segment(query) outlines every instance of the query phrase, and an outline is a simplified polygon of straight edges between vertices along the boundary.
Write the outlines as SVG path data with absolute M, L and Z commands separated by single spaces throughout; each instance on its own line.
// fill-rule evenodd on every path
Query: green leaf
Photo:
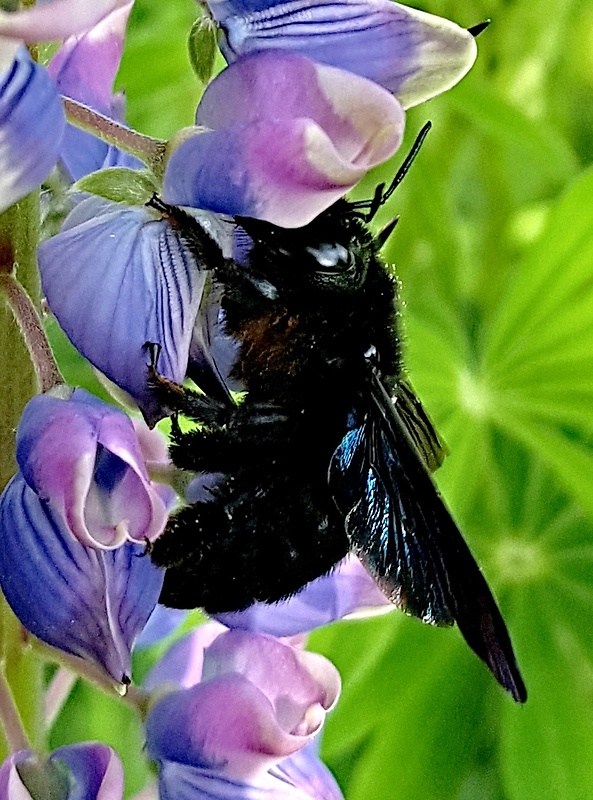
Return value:
M 485 343 L 484 356 L 479 372 L 486 399 L 485 415 L 510 434 L 523 442 L 547 462 L 593 517 L 593 505 L 590 488 L 593 471 L 593 284 L 592 276 L 593 252 L 593 219 L 590 212 L 593 202 L 593 171 L 578 180 L 551 212 L 547 227 L 520 267 L 501 305 Z
M 149 170 L 136 170 L 120 167 L 110 167 L 88 174 L 74 184 L 71 190 L 91 193 L 105 198 L 114 202 L 121 202 L 130 205 L 144 205 L 158 189 L 158 183 L 154 175 Z
M 218 37 L 216 24 L 205 12 L 193 25 L 188 38 L 188 46 L 190 62 L 199 81 L 205 86 L 213 75 L 218 45 L 217 43 Z
M 348 758 L 347 779 L 340 769 L 346 797 L 350 800 L 424 800 L 428 797 L 453 797 L 474 772 L 491 735 L 488 730 L 484 740 L 477 730 L 477 722 L 506 702 L 504 694 L 491 683 L 485 668 L 467 648 L 456 630 L 436 630 L 395 612 L 379 619 L 340 624 L 314 636 L 315 649 L 326 650 L 325 636 L 336 635 L 336 649 L 331 652 L 342 674 L 345 691 L 328 721 L 324 741 L 324 753 L 330 765 L 337 770 Z
M 523 110 L 514 105 L 494 88 L 491 83 L 473 76 L 469 80 L 463 81 L 448 98 L 451 105 L 456 108 L 470 119 L 473 126 L 506 145 L 512 145 L 525 157 L 529 158 L 540 172 L 547 177 L 556 180 L 565 180 L 575 175 L 578 167 L 578 161 L 568 142 L 551 126 L 545 125 L 539 120 L 528 117 Z
M 505 781 L 510 800 L 572 800 L 591 796 L 593 788 L 593 654 L 589 634 L 586 647 L 580 639 L 574 628 L 590 629 L 591 596 L 588 605 L 575 616 L 573 603 L 566 604 L 567 598 L 556 591 L 557 585 L 553 583 L 517 593 L 514 599 L 515 612 L 513 618 L 522 631 L 522 656 L 529 678 L 530 699 L 520 713 L 512 715 L 506 708 L 502 748 Z

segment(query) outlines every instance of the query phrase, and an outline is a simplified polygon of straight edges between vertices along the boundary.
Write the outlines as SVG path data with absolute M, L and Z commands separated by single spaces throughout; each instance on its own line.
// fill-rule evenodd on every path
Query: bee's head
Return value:
M 334 292 L 354 292 L 361 288 L 366 279 L 369 263 L 375 252 L 375 248 L 372 237 L 363 221 L 351 213 L 349 203 L 341 200 L 304 227 L 288 229 L 257 220 L 240 218 L 236 221 L 243 227 L 253 243 L 248 259 L 251 270 L 261 275 L 280 290 Z
M 302 228 L 287 229 L 257 219 L 236 217 L 236 221 L 246 232 L 250 240 L 250 247 L 247 259 L 254 286 L 263 294 L 271 298 L 287 292 L 314 291 L 340 293 L 353 293 L 362 288 L 378 251 L 388 238 L 397 221 L 397 216 L 374 238 L 368 227 L 380 207 L 384 205 L 402 181 L 416 157 L 431 127 L 428 121 L 419 133 L 410 151 L 389 186 L 379 184 L 372 199 L 352 202 L 341 199 Z

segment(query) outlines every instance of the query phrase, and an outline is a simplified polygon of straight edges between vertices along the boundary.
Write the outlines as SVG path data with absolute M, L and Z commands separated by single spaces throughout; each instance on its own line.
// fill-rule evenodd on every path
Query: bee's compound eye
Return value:
M 325 271 L 330 270 L 334 270 L 338 271 L 348 266 L 351 261 L 351 254 L 349 250 L 341 244 L 335 243 L 323 243 L 314 247 L 311 246 L 306 248 L 306 252 L 312 257 L 320 268 Z

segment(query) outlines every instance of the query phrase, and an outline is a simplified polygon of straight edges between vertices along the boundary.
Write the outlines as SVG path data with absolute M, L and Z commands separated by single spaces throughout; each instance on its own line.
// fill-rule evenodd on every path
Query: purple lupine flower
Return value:
M 58 56 L 54 70 L 55 76 L 68 92 L 76 85 L 75 97 L 82 87 L 75 74 L 81 63 L 87 62 L 86 79 L 91 76 L 94 82 L 79 99 L 86 101 L 100 98 L 95 91 L 101 82 L 105 87 L 108 74 L 113 72 L 113 59 L 106 58 L 104 38 L 101 42 L 101 58 L 97 58 L 96 48 L 90 44 L 94 37 L 98 42 L 103 34 L 118 36 L 133 0 L 101 0 L 91 3 L 86 0 L 55 0 L 18 12 L 0 11 L 0 212 L 19 200 L 38 186 L 49 174 L 56 163 L 59 154 L 66 152 L 73 166 L 90 168 L 100 147 L 105 161 L 105 147 L 87 137 L 84 150 L 76 151 L 75 143 L 64 151 L 66 124 L 62 103 L 56 86 L 45 69 L 33 61 L 21 42 L 33 43 L 66 38 L 102 24 L 89 36 L 82 36 L 80 53 L 76 53 L 76 41 L 67 44 L 63 56 Z M 116 55 L 117 43 L 114 48 L 107 45 L 108 55 Z M 73 59 L 68 70 L 64 62 Z M 92 68 L 88 67 L 91 48 Z
M 223 31 L 221 48 L 229 63 L 247 53 L 273 48 L 301 53 L 319 62 L 344 69 L 374 81 L 395 94 L 405 108 L 418 104 L 450 88 L 464 76 L 474 63 L 477 51 L 472 34 L 448 20 L 386 0 L 288 0 L 282 3 L 275 0 L 208 0 L 208 5 Z
M 135 640 L 144 627 L 157 602 L 162 586 L 163 572 L 155 567 L 145 553 L 145 545 L 126 544 L 116 550 L 101 550 L 86 547 L 72 537 L 61 519 L 27 484 L 19 472 L 9 483 L 0 498 L 0 585 L 8 603 L 25 628 L 46 643 L 96 665 L 117 683 L 128 684 L 131 676 L 130 656 Z
M 17 461 L 27 484 L 64 524 L 71 535 L 86 546 L 105 549 L 115 548 L 127 541 L 145 542 L 155 540 L 165 527 L 170 499 L 170 489 L 151 483 L 132 421 L 121 411 L 99 400 L 83 390 L 76 390 L 66 399 L 47 394 L 34 397 L 26 406 L 17 433 Z
M 148 384 L 149 355 L 145 346 L 148 341 L 161 346 L 158 363 L 159 373 L 174 381 L 182 382 L 185 376 L 194 323 L 206 281 L 205 274 L 171 225 L 150 209 L 114 203 L 97 197 L 90 197 L 77 205 L 65 221 L 62 232 L 39 245 L 38 254 L 43 289 L 51 309 L 75 347 L 95 366 L 111 380 L 130 394 L 140 406 L 150 424 L 164 415 Z M 209 224 L 204 215 L 203 225 Z
M 55 87 L 45 69 L 32 60 L 25 47 L 11 40 L 0 38 L 0 212 L 11 206 L 38 186 L 48 175 L 56 163 L 65 126 L 65 118 L 62 104 Z
M 120 64 L 128 18 L 135 0 L 128 0 L 104 17 L 91 29 L 68 38 L 48 65 L 48 73 L 55 83 L 60 94 L 73 99 L 112 119 L 124 121 L 124 94 L 113 95 L 113 84 Z M 60 152 L 62 164 L 70 180 L 75 181 L 83 176 L 104 166 L 120 166 L 141 167 L 141 162 L 90 134 L 68 125 L 65 132 Z
M 169 157 L 164 175 L 163 194 L 167 202 L 267 220 L 285 227 L 298 227 L 306 224 L 352 188 L 368 170 L 390 157 L 401 144 L 404 127 L 404 110 L 394 97 L 376 84 L 346 71 L 322 65 L 297 54 L 275 50 L 247 55 L 229 66 L 210 83 L 197 108 L 196 124 L 211 129 L 185 138 Z
M 64 800 L 122 800 L 124 787 L 124 773 L 119 757 L 111 747 L 98 743 L 83 743 L 59 748 L 45 760 L 32 751 L 24 750 L 14 753 L 6 759 L 0 768 L 0 800 L 32 800 L 40 797 Z
M 49 2 L 39 3 L 35 7 L 16 12 L 0 11 L 0 36 L 21 40 L 29 44 L 64 39 L 74 34 L 92 28 L 115 9 L 128 5 L 129 0 L 72 0 L 49 0 Z
M 186 675 L 182 682 L 191 687 L 168 693 L 154 705 L 147 719 L 147 746 L 149 754 L 159 763 L 159 787 L 161 800 L 195 798 L 206 792 L 213 798 L 269 797 L 276 799 L 312 800 L 316 796 L 305 791 L 311 784 L 301 786 L 298 781 L 299 765 L 282 773 L 272 773 L 272 769 L 304 748 L 320 730 L 327 712 L 336 702 L 339 692 L 339 677 L 334 667 L 322 656 L 297 650 L 270 637 L 235 631 L 219 633 L 211 630 L 200 642 L 195 635 L 194 682 Z M 161 670 L 161 679 L 179 681 L 170 659 L 169 670 Z M 177 649 L 178 662 L 185 670 L 188 652 Z M 327 791 L 326 798 L 340 797 Z M 320 779 L 321 769 L 314 774 Z M 336 788 L 332 780 L 327 785 Z

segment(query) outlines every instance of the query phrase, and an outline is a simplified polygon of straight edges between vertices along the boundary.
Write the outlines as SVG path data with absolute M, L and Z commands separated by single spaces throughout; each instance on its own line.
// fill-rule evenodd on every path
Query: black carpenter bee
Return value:
M 430 624 L 445 625 L 457 623 L 467 642 L 517 702 L 525 701 L 526 693 L 503 618 L 485 580 L 429 475 L 444 457 L 439 438 L 404 376 L 398 320 L 397 282 L 378 255 L 384 237 L 373 236 L 367 224 L 406 174 L 430 126 L 426 125 L 387 192 L 381 185 L 370 202 L 339 201 L 303 228 L 286 229 L 255 219 L 236 218 L 254 243 L 245 264 L 228 259 L 201 226 L 182 211 L 153 199 L 152 205 L 168 218 L 221 292 L 226 332 L 239 345 L 233 375 L 247 390 L 242 402 L 188 391 L 159 377 L 153 364 L 150 377 L 161 400 L 173 410 L 171 458 L 179 468 L 218 475 L 207 496 L 177 512 L 151 550 L 154 562 L 167 568 L 160 602 L 178 608 L 200 607 L 211 613 L 242 609 L 256 601 L 275 602 L 296 593 L 307 583 L 331 570 L 347 554 L 354 551 L 394 605 Z M 201 424 L 196 430 L 183 433 L 175 420 L 179 411 Z

